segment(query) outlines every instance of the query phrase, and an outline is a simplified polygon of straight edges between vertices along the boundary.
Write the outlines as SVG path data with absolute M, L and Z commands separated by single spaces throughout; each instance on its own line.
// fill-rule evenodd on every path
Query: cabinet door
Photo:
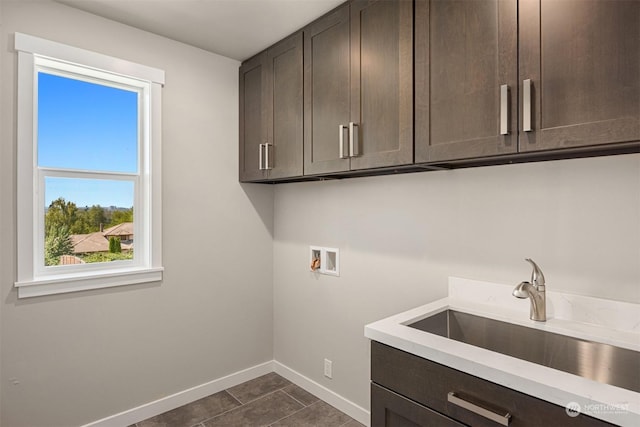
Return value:
M 506 413 L 510 414 L 510 427 L 519 427 L 562 426 L 567 427 L 612 427 L 610 423 L 580 413 L 576 417 L 567 415 L 566 408 L 488 381 L 383 344 L 371 341 L 371 380 L 387 389 L 392 390 L 416 402 L 465 425 L 477 427 L 490 427 L 499 425 L 485 414 L 477 412 L 477 408 L 482 408 L 497 415 L 502 421 L 506 421 Z M 453 392 L 471 405 L 461 405 L 450 400 L 449 393 Z
M 345 5 L 313 23 L 304 31 L 304 135 L 304 174 L 309 175 L 349 170 L 350 162 L 348 158 L 341 159 L 339 149 L 339 125 L 348 125 L 350 110 L 350 93 L 349 4 Z M 346 145 L 348 139 L 345 132 L 344 140 Z
M 356 0 L 351 3 L 351 121 L 358 125 L 354 134 L 354 152 L 351 161 L 351 169 L 360 169 L 411 164 L 413 160 L 413 60 L 412 56 L 413 40 L 413 2 L 408 0 L 402 1 L 378 0 Z
M 267 99 L 269 103 L 269 109 L 272 113 L 267 122 L 268 144 L 266 152 L 270 179 L 286 178 L 303 176 L 303 74 L 302 33 L 298 33 L 273 47 L 268 52 L 267 83 Z
M 517 152 L 517 66 L 517 0 L 416 0 L 415 44 L 416 78 L 415 87 L 416 121 L 416 163 L 423 162 L 483 157 Z M 501 133 L 502 120 L 507 126 L 507 135 Z M 501 94 L 503 84 L 507 87 L 506 99 Z
M 640 140 L 640 1 L 634 0 L 520 0 L 520 85 L 524 79 L 531 79 L 531 101 L 523 100 L 520 114 L 531 116 L 531 131 L 521 132 L 520 151 L 528 151 L 566 148 L 634 141 Z
M 261 170 L 260 161 L 261 157 L 264 153 L 262 146 L 267 140 L 266 117 L 269 113 L 265 95 L 266 79 L 266 73 L 265 69 L 266 59 L 265 55 L 259 55 L 246 62 L 240 67 L 239 76 L 240 95 L 239 104 L 239 145 L 240 149 L 239 156 L 239 177 L 242 182 L 259 180 L 266 178 L 266 171 Z
M 428 408 L 414 402 L 375 384 L 371 382 L 371 427 L 462 427 L 464 424 L 459 423 Z

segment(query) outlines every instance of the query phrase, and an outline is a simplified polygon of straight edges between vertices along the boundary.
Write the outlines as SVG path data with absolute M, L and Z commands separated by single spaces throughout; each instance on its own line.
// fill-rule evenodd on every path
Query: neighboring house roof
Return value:
M 129 235 L 127 234 L 114 234 L 106 235 L 107 231 L 117 227 L 116 226 L 102 232 L 96 232 L 88 234 L 80 234 L 70 235 L 70 239 L 74 249 L 74 253 L 78 254 L 81 253 L 104 252 L 109 252 L 109 236 Z M 131 250 L 134 244 L 121 243 L 121 250 L 126 251 Z
M 125 222 L 104 230 L 103 235 L 107 237 L 114 236 L 131 236 L 134 234 L 133 223 L 131 222 Z
M 95 233 L 85 234 L 69 235 L 74 249 L 74 253 L 106 252 L 109 252 L 109 240 L 100 232 L 93 232 Z

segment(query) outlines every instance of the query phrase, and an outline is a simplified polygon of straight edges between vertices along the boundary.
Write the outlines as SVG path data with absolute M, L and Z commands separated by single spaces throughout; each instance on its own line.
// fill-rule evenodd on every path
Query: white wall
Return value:
M 274 259 L 274 297 L 275 359 L 361 406 L 368 409 L 369 344 L 362 334 L 364 324 L 446 296 L 447 276 L 457 276 L 515 285 L 530 278 L 530 265 L 522 260 L 530 256 L 541 266 L 547 280 L 548 289 L 640 303 L 640 155 L 620 156 L 548 162 L 335 181 L 278 185 L 275 192 Z M 309 271 L 309 244 L 340 248 L 341 277 L 317 276 Z M 323 378 L 323 358 L 333 360 L 333 380 Z
M 94 421 L 272 359 L 272 256 L 273 188 L 266 186 L 241 186 L 237 181 L 238 143 L 238 62 L 45 0 L 35 2 L 2 0 L 0 55 L 1 70 L 0 173 L 0 335 L 2 348 L 0 425 L 8 427 L 71 426 Z M 15 31 L 33 35 L 164 69 L 167 83 L 163 90 L 163 213 L 165 281 L 160 285 L 141 285 L 17 301 L 14 285 L 16 267 L 15 204 L 15 121 L 16 55 L 12 48 Z

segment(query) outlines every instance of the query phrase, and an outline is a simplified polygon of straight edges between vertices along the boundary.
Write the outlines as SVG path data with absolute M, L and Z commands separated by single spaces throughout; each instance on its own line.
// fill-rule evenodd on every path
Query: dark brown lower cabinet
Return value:
M 464 424 L 459 423 L 441 414 L 391 391 L 372 382 L 371 387 L 371 426 L 400 427 L 447 427 L 464 426 Z
M 604 421 L 581 414 L 569 417 L 565 408 L 431 361 L 374 341 L 371 344 L 371 427 L 464 426 L 494 427 L 501 425 L 512 427 L 584 426 L 591 427 L 613 425 Z

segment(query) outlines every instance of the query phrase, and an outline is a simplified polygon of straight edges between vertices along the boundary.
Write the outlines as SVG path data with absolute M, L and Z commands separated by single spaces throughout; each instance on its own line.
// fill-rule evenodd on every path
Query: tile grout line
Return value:
M 231 389 L 229 389 L 222 390 L 230 395 L 233 399 L 242 405 L 244 404 L 233 394 L 233 393 L 229 391 Z
M 350 417 L 349 416 L 350 420 L 349 420 L 340 426 L 338 427 L 343 427 L 352 422 L 355 421 L 359 423 L 360 422 Z
M 285 419 L 290 417 L 307 408 L 311 406 L 317 402 L 313 402 L 313 403 L 309 405 L 306 405 L 295 398 L 284 390 L 285 388 L 295 384 L 291 383 L 275 391 L 281 390 L 279 391 L 281 391 L 287 396 L 291 398 L 294 401 L 302 405 L 302 408 L 301 408 L 293 413 L 286 416 L 275 421 L 268 426 L 266 427 L 270 427 Z
M 239 406 L 229 409 L 218 414 L 212 417 L 200 421 L 200 424 L 204 427 L 205 427 L 205 423 L 223 415 L 233 411 L 238 410 L 246 405 L 243 403 L 236 397 L 228 390 L 228 389 L 222 390 L 227 393 L 233 400 L 239 403 Z
M 283 391 L 281 388 L 272 391 L 259 397 L 245 403 L 242 403 L 239 399 L 235 398 L 232 394 L 228 392 L 234 399 L 240 403 L 240 406 L 235 407 L 214 416 L 201 421 L 201 424 L 203 424 L 203 427 L 205 423 L 213 420 L 224 415 L 236 410 L 239 410 L 244 407 L 250 404 L 273 394 L 279 391 Z M 284 391 L 282 392 L 287 394 Z M 228 390 L 223 390 L 226 391 Z
M 230 396 L 237 402 L 242 406 L 243 404 L 240 400 L 227 389 L 226 389 L 222 391 L 226 392 L 229 396 Z
M 300 412 L 308 408 L 309 408 L 319 402 L 320 401 L 317 401 L 307 406 L 304 406 L 298 410 L 286 416 L 275 421 L 268 426 L 266 427 L 271 427 L 279 422 L 284 420 L 295 415 Z
M 287 383 L 287 384 L 283 386 L 256 398 L 245 403 L 242 402 L 229 391 L 231 389 L 226 389 L 224 390 L 237 400 L 241 405 L 245 405 L 257 400 L 261 398 L 274 393 L 274 392 L 282 390 L 290 385 L 294 384 L 293 383 L 283 378 Z
M 218 414 L 212 417 L 203 420 L 199 423 L 204 427 L 206 422 L 213 420 L 221 416 L 244 407 L 245 405 L 237 398 L 230 392 L 227 390 L 222 390 L 231 396 L 235 401 L 239 403 L 239 406 L 229 409 Z
M 282 392 L 284 393 L 296 402 L 300 404 L 304 407 L 307 407 L 317 402 L 310 403 L 312 404 L 307 405 L 300 401 L 290 394 L 285 391 L 284 388 L 280 390 L 284 391 Z
M 243 405 L 247 405 L 256 401 L 263 398 L 273 394 L 279 391 L 282 391 L 282 387 L 278 389 L 274 390 L 263 395 L 245 403 L 243 403 Z M 284 394 L 284 391 L 283 392 Z

